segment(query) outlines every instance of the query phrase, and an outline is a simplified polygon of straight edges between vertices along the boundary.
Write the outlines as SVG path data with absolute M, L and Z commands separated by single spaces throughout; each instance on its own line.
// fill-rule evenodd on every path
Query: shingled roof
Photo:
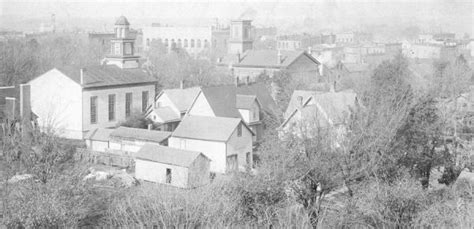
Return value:
M 81 86 L 84 88 L 88 88 L 110 86 L 114 86 L 136 84 L 154 84 L 158 81 L 153 77 L 148 75 L 144 70 L 139 68 L 127 69 L 122 69 L 115 65 L 97 65 L 95 66 L 89 66 L 83 67 L 83 83 Z M 74 81 L 79 84 L 81 84 L 81 79 L 80 72 L 81 68 L 77 67 L 73 67 L 69 66 L 71 67 L 56 68 L 61 72 Z
M 209 104 L 215 115 L 219 117 L 242 118 L 235 106 L 236 104 L 236 87 L 233 85 L 228 85 L 226 86 L 218 86 L 202 88 L 201 92 L 205 97 Z
M 98 128 L 88 131 L 84 137 L 84 139 L 88 140 L 103 141 L 109 141 L 110 139 L 110 134 L 116 129 L 101 128 Z
M 162 146 L 158 145 L 150 144 L 145 144 L 135 155 L 136 158 L 139 159 L 147 160 L 165 164 L 174 165 L 184 167 L 189 167 L 196 159 L 200 155 L 202 155 L 209 160 L 205 155 L 199 152 L 179 149 Z
M 256 83 L 252 83 L 247 85 L 239 85 L 237 88 L 237 94 L 240 95 L 256 95 L 256 96 L 262 107 L 262 109 L 271 114 L 273 114 L 278 116 L 282 113 L 281 112 L 275 102 L 271 96 L 269 87 L 264 84 L 266 83 L 260 82 Z
M 194 139 L 216 141 L 221 141 L 226 142 L 240 123 L 248 129 L 253 135 L 253 132 L 244 124 L 240 118 L 213 117 L 201 116 L 186 116 L 181 122 L 173 133 L 171 137 L 177 137 Z
M 129 139 L 134 140 L 141 140 L 160 143 L 165 140 L 169 138 L 171 134 L 171 132 L 163 131 L 149 130 L 145 129 L 133 128 L 125 127 L 121 126 L 113 131 L 110 135 L 111 138 Z
M 236 100 L 236 108 L 239 109 L 251 109 L 254 103 L 257 99 L 258 98 L 254 95 L 237 95 Z

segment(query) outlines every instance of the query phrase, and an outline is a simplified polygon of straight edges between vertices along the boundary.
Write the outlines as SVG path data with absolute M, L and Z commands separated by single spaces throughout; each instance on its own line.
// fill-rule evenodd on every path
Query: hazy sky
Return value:
M 10 21 L 16 18 L 29 19 L 41 18 L 46 21 L 51 13 L 56 14 L 57 21 L 69 20 L 73 21 L 82 18 L 101 20 L 112 25 L 114 18 L 124 14 L 136 27 L 146 25 L 154 21 L 173 24 L 210 23 L 210 19 L 216 17 L 225 22 L 232 18 L 237 18 L 245 12 L 247 17 L 254 19 L 254 24 L 263 26 L 268 25 L 291 28 L 306 22 L 311 21 L 321 27 L 348 27 L 366 24 L 409 25 L 420 25 L 431 28 L 446 30 L 451 30 L 458 33 L 467 32 L 473 34 L 474 7 L 473 0 L 357 0 L 353 1 L 345 0 L 282 1 L 256 1 L 252 0 L 240 1 L 206 1 L 202 0 L 180 1 L 161 1 L 101 0 L 95 1 L 84 0 L 0 0 L 0 27 L 11 27 Z M 89 23 L 95 22 L 85 21 Z

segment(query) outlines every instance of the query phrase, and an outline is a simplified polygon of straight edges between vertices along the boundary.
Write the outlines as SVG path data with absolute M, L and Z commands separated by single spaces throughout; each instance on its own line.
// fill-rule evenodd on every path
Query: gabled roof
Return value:
M 88 140 L 103 141 L 109 141 L 110 139 L 110 134 L 116 129 L 101 128 L 97 128 L 87 132 L 84 138 L 84 139 Z
M 281 112 L 277 106 L 270 93 L 270 89 L 262 82 L 257 82 L 259 83 L 252 83 L 248 85 L 239 85 L 237 88 L 237 94 L 240 95 L 256 95 L 257 98 L 261 105 L 263 110 L 272 114 L 279 115 L 281 114 Z
M 217 117 L 242 118 L 235 106 L 236 104 L 236 87 L 233 85 L 228 85 L 226 86 L 218 86 L 202 88 L 201 92 L 204 96 L 208 102 L 212 110 Z
M 223 57 L 218 64 L 222 66 L 223 65 L 231 65 L 237 67 L 246 67 L 269 68 L 285 68 L 289 66 L 296 61 L 299 57 L 304 56 L 308 58 L 316 64 L 320 64 L 316 59 L 304 51 L 270 50 L 249 50 L 240 55 L 240 62 L 237 54 L 229 54 Z M 278 54 L 280 52 L 281 56 L 281 60 L 280 62 Z
M 286 110 L 284 114 L 284 117 L 285 119 L 289 117 L 294 111 L 296 109 L 300 106 L 298 99 L 299 97 L 303 98 L 301 102 L 305 103 L 309 100 L 308 99 L 317 94 L 320 94 L 325 92 L 317 91 L 298 90 L 294 90 L 292 95 L 290 99 L 289 103 Z
M 156 162 L 166 164 L 179 166 L 184 167 L 189 167 L 196 159 L 200 154 L 209 160 L 205 155 L 199 152 L 179 149 L 163 146 L 151 144 L 146 144 L 134 155 L 138 159 L 142 159 Z
M 148 75 L 144 70 L 140 68 L 126 69 L 122 69 L 117 66 L 113 65 L 97 65 L 95 66 L 91 66 L 83 67 L 84 81 L 81 86 L 84 88 L 88 88 L 110 86 L 114 86 L 134 84 L 153 84 L 158 81 L 153 77 Z M 81 81 L 80 72 L 81 68 L 71 66 L 69 67 L 57 68 L 57 69 L 75 82 L 81 85 Z
M 226 142 L 230 138 L 232 134 L 239 124 L 241 124 L 244 126 L 253 134 L 253 133 L 245 124 L 240 118 L 213 117 L 201 116 L 186 116 L 181 122 L 173 133 L 171 137 L 177 137 L 195 139 L 213 141 L 217 141 Z
M 282 51 L 274 50 L 250 50 L 243 54 L 239 63 L 235 63 L 234 66 L 251 67 L 272 67 L 276 68 L 283 67 L 288 67 L 301 56 L 305 56 L 309 58 L 316 64 L 320 64 L 319 62 L 310 55 L 309 55 L 304 51 L 286 51 L 280 50 Z M 281 61 L 279 61 L 278 53 L 282 54 L 281 55 Z
M 169 138 L 172 132 L 164 131 L 149 130 L 145 129 L 133 128 L 125 127 L 121 126 L 114 130 L 110 135 L 111 138 L 115 138 L 133 140 L 140 140 L 160 143 L 165 140 Z
M 164 123 L 179 121 L 181 118 L 181 116 L 174 111 L 171 107 L 159 107 L 157 108 L 153 108 L 152 113 L 156 114 L 163 122 Z
M 194 100 L 199 93 L 201 89 L 200 87 L 190 87 L 192 88 L 178 89 L 166 89 L 161 92 L 157 96 L 157 100 L 162 94 L 166 94 L 171 101 L 176 107 L 181 112 L 186 112 L 187 110 L 192 104 Z
M 336 92 L 320 93 L 314 94 L 304 101 L 302 107 L 297 107 L 289 113 L 289 115 L 283 123 L 282 126 L 285 126 L 294 116 L 297 112 L 301 112 L 301 119 L 309 118 L 317 114 L 318 119 L 321 124 L 322 122 L 321 117 L 329 124 L 334 125 L 343 123 L 350 113 L 352 108 L 356 105 L 356 94 L 350 90 L 346 91 Z
M 236 100 L 236 108 L 239 109 L 251 109 L 253 105 L 257 99 L 258 98 L 254 95 L 237 95 Z

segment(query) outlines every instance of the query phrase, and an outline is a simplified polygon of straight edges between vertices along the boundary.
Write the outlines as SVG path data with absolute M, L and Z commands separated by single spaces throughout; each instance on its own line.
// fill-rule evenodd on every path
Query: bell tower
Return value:
M 139 68 L 139 56 L 135 55 L 134 50 L 135 40 L 136 39 L 130 36 L 130 24 L 125 16 L 120 16 L 115 23 L 114 28 L 115 37 L 111 41 L 111 45 L 110 54 L 107 55 L 105 59 L 105 64 L 112 64 L 117 66 L 121 68 Z
M 228 53 L 231 54 L 243 54 L 244 52 L 253 48 L 253 41 L 251 33 L 251 20 L 233 20 L 231 21 L 230 30 L 230 35 Z

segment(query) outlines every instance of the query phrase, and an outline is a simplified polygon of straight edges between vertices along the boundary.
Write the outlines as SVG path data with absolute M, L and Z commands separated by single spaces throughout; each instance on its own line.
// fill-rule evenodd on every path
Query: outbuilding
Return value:
M 136 153 L 135 176 L 138 179 L 163 184 L 169 185 L 181 188 L 194 188 L 208 184 L 210 180 L 210 159 L 201 152 L 178 149 L 158 145 L 146 144 Z

